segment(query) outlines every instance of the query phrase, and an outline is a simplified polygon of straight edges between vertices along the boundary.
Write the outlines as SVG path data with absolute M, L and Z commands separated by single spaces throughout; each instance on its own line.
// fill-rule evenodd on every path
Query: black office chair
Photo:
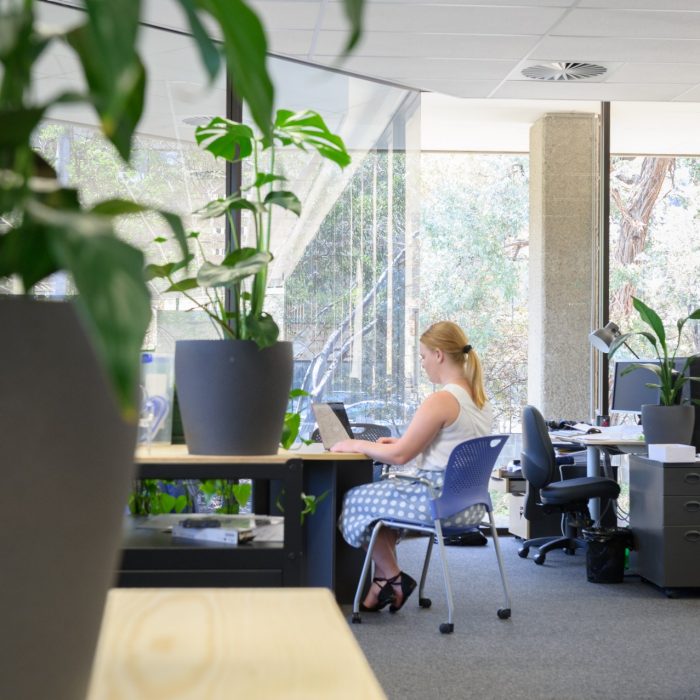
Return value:
M 351 423 L 350 426 L 353 433 L 353 437 L 370 441 L 375 442 L 382 437 L 391 437 L 391 430 L 388 426 L 375 424 L 361 423 Z M 316 427 L 311 434 L 311 440 L 314 442 L 321 442 L 320 431 Z
M 530 520 L 534 508 L 542 507 L 545 513 L 559 512 L 565 515 L 565 535 L 552 537 L 540 537 L 524 541 L 518 552 L 520 557 L 526 558 L 531 547 L 539 548 L 534 560 L 539 566 L 545 562 L 546 553 L 554 549 L 562 549 L 572 556 L 578 548 L 585 547 L 585 542 L 578 536 L 580 528 L 592 526 L 592 522 L 588 507 L 588 499 L 601 498 L 601 513 L 605 512 L 609 499 L 616 499 L 620 491 L 619 485 L 612 479 L 601 477 L 585 477 L 560 480 L 558 465 L 545 421 L 539 411 L 532 406 L 526 406 L 523 411 L 523 450 L 521 456 L 521 467 L 528 486 L 524 516 Z

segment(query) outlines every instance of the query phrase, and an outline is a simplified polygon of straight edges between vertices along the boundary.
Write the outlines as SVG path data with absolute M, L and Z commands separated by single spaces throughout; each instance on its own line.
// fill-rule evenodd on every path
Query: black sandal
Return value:
M 378 585 L 379 589 L 378 598 L 378 602 L 373 606 L 365 606 L 363 602 L 360 603 L 360 611 L 365 612 L 378 612 L 389 604 L 393 604 L 395 597 L 394 591 L 391 586 L 399 575 L 390 579 L 377 577 L 373 578 L 372 583 Z
M 400 586 L 403 595 L 403 599 L 399 605 L 394 605 L 393 600 L 389 609 L 392 614 L 400 610 L 406 602 L 408 598 L 417 586 L 417 582 L 410 576 L 404 572 L 401 571 L 398 575 L 389 580 L 388 585 L 389 583 L 394 586 Z

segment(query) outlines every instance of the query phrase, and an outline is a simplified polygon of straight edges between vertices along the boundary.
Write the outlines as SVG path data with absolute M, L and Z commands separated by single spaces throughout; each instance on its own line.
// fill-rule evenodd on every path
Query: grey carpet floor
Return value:
M 484 547 L 447 547 L 455 598 L 455 632 L 451 635 L 439 634 L 438 624 L 446 619 L 446 605 L 437 549 L 432 561 L 425 593 L 433 602 L 431 609 L 419 609 L 416 591 L 401 612 L 363 613 L 362 624 L 350 625 L 389 700 L 458 700 L 464 698 L 527 699 L 608 698 L 614 699 L 687 700 L 700 697 L 700 596 L 668 598 L 657 588 L 631 575 L 622 584 L 597 584 L 586 581 L 585 553 L 570 557 L 561 552 L 549 553 L 544 567 L 517 557 L 518 540 L 505 536 L 501 540 L 512 597 L 512 619 L 502 622 L 495 613 L 504 603 L 492 542 Z M 413 540 L 399 545 L 401 567 L 418 579 L 426 540 Z M 352 607 L 344 605 L 343 610 L 349 617 Z

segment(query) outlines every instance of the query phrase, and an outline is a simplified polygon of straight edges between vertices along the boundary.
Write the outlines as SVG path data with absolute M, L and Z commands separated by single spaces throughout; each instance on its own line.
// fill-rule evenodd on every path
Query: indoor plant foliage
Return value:
M 294 193 L 285 188 L 285 178 L 276 171 L 275 153 L 279 146 L 313 152 L 343 168 L 351 161 L 341 137 L 330 132 L 321 116 L 313 111 L 294 112 L 279 109 L 268 135 L 263 131 L 256 134 L 249 126 L 219 117 L 195 131 L 197 142 L 209 152 L 232 163 L 246 161 L 251 164 L 252 182 L 225 198 L 214 200 L 196 212 L 203 218 L 226 217 L 231 232 L 229 252 L 219 264 L 208 260 L 200 248 L 201 264 L 195 276 L 187 276 L 195 253 L 188 253 L 182 260 L 146 267 L 149 278 L 161 278 L 170 282 L 166 291 L 182 293 L 212 320 L 223 340 L 185 340 L 176 342 L 175 377 L 188 450 L 194 454 L 269 454 L 276 453 L 282 434 L 293 369 L 292 344 L 278 340 L 279 328 L 265 308 L 268 267 L 272 260 L 271 243 L 273 213 L 278 207 L 300 216 L 302 204 Z M 239 213 L 252 219 L 253 245 L 246 245 L 236 224 Z M 293 439 L 293 417 L 287 415 L 284 442 L 286 447 Z M 189 293 L 196 288 L 204 289 L 205 297 L 198 299 Z M 198 246 L 198 234 L 194 231 L 188 238 Z M 156 241 L 161 244 L 167 240 L 159 236 Z
M 693 355 L 686 358 L 681 368 L 676 368 L 676 357 L 678 353 L 683 328 L 689 320 L 700 320 L 700 307 L 687 316 L 677 321 L 677 338 L 674 347 L 670 351 L 668 337 L 662 321 L 657 313 L 637 298 L 633 297 L 633 306 L 637 311 L 642 321 L 650 327 L 651 331 L 636 331 L 621 335 L 611 344 L 610 357 L 628 340 L 634 336 L 640 336 L 646 339 L 651 345 L 659 363 L 635 363 L 627 371 L 633 371 L 638 368 L 644 368 L 656 374 L 659 382 L 647 385 L 660 389 L 660 404 L 664 406 L 672 406 L 679 403 L 683 386 L 687 381 L 700 381 L 700 378 L 688 377 L 686 372 L 691 362 L 700 355 Z
M 232 234 L 232 249 L 219 264 L 207 260 L 200 248 L 203 261 L 195 277 L 176 278 L 194 257 L 191 253 L 182 261 L 146 267 L 149 278 L 166 278 L 170 284 L 166 291 L 181 292 L 210 317 L 223 338 L 254 341 L 260 348 L 271 346 L 278 340 L 279 328 L 264 308 L 268 266 L 273 257 L 270 248 L 273 212 L 277 206 L 300 216 L 302 204 L 294 193 L 284 188 L 285 177 L 275 172 L 275 149 L 279 146 L 315 151 L 322 157 L 336 163 L 342 168 L 349 164 L 350 158 L 340 137 L 330 132 L 321 116 L 312 111 L 295 112 L 278 110 L 270 135 L 256 134 L 249 126 L 219 117 L 214 118 L 208 125 L 196 128 L 197 143 L 211 153 L 232 163 L 248 160 L 252 162 L 253 182 L 224 199 L 214 200 L 196 212 L 203 218 L 227 217 Z M 237 209 L 246 212 L 253 220 L 255 246 L 243 246 L 233 214 Z M 212 290 L 207 301 L 200 301 L 188 295 L 188 291 L 198 287 Z M 230 291 L 230 307 L 226 309 L 223 296 L 224 288 Z M 198 233 L 189 233 L 191 239 L 197 240 Z M 160 237 L 156 242 L 165 243 Z
M 649 327 L 651 331 L 637 331 L 621 335 L 612 344 L 610 350 L 611 356 L 628 340 L 634 336 L 640 336 L 646 339 L 653 349 L 658 362 L 642 362 L 631 365 L 627 372 L 643 368 L 656 375 L 658 381 L 645 384 L 659 390 L 659 405 L 642 405 L 642 423 L 646 442 L 650 444 L 671 443 L 690 444 L 696 419 L 696 410 L 693 405 L 682 405 L 682 391 L 685 384 L 690 381 L 700 381 L 700 377 L 688 377 L 688 369 L 691 363 L 700 356 L 696 354 L 685 358 L 681 365 L 677 359 L 683 329 L 688 321 L 700 319 L 700 307 L 676 322 L 677 336 L 675 344 L 670 341 L 662 321 L 657 313 L 637 298 L 632 297 L 633 305 L 643 322 Z

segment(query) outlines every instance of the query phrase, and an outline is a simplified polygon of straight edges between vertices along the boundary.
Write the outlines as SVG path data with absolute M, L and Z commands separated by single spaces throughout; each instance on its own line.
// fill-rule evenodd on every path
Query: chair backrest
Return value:
M 523 434 L 523 446 L 521 456 L 521 469 L 526 480 L 536 489 L 540 489 L 558 478 L 555 454 L 545 421 L 538 409 L 529 405 L 524 407 L 522 424 Z
M 493 509 L 488 487 L 491 474 L 497 458 L 508 439 L 508 435 L 491 435 L 468 440 L 459 444 L 453 449 L 446 467 L 443 489 L 441 495 L 431 503 L 432 517 L 441 519 L 454 514 L 472 505 L 484 504 L 489 512 Z
M 354 438 L 358 439 L 362 439 L 375 442 L 381 437 L 391 437 L 391 430 L 389 426 L 365 423 L 351 423 L 350 425 Z M 311 434 L 311 440 L 314 442 L 321 442 L 321 436 L 317 427 Z
M 384 425 L 364 423 L 351 423 L 351 427 L 353 434 L 356 439 L 362 439 L 375 442 L 382 437 L 391 437 L 391 430 L 388 426 Z

